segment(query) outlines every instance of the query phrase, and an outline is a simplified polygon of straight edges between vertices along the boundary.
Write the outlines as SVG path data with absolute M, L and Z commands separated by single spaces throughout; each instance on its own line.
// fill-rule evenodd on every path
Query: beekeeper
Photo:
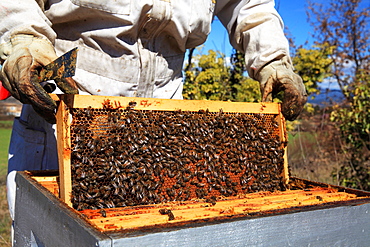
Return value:
M 0 78 L 5 88 L 16 98 L 24 103 L 21 115 L 14 123 L 9 151 L 8 198 L 11 215 L 14 219 L 15 185 L 14 181 L 15 171 L 24 170 L 57 169 L 56 141 L 54 135 L 55 112 L 56 104 L 36 81 L 30 79 L 33 72 L 42 65 L 46 65 L 62 54 L 78 46 L 77 68 L 75 76 L 71 79 L 56 81 L 57 88 L 66 93 L 80 93 L 96 95 L 127 96 L 181 99 L 183 86 L 182 73 L 185 50 L 204 43 L 210 31 L 213 18 L 217 16 L 227 30 L 233 47 L 245 53 L 246 66 L 250 77 L 260 81 L 263 100 L 267 100 L 273 91 L 284 91 L 283 114 L 290 120 L 297 117 L 306 101 L 306 93 L 301 78 L 294 73 L 289 54 L 288 42 L 283 33 L 283 22 L 274 7 L 274 1 L 266 0 L 241 0 L 237 1 L 217 0 L 123 0 L 119 1 L 101 0 L 0 0 L 0 52 L 2 68 Z

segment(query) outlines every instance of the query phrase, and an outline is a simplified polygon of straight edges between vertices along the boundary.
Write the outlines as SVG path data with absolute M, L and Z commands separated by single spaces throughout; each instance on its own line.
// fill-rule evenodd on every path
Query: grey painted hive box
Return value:
M 55 196 L 57 192 L 57 176 L 52 174 L 34 174 L 27 172 L 18 172 L 16 177 L 17 185 L 17 198 L 15 220 L 15 246 L 180 246 L 370 246 L 370 193 L 317 183 L 291 177 L 292 183 L 308 187 L 303 189 L 294 189 L 283 192 L 272 192 L 256 193 L 244 197 L 219 200 L 214 204 L 206 201 L 195 201 L 191 203 L 165 203 L 156 205 L 139 206 L 117 209 L 75 211 Z M 170 209 L 174 216 L 173 220 L 158 212 L 162 209 Z

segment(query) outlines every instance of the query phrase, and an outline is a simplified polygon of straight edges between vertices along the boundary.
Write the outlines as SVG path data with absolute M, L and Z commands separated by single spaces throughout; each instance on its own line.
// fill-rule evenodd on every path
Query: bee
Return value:
M 177 183 L 173 185 L 173 188 L 178 189 L 182 186 L 181 185 Z
M 89 108 L 86 108 L 84 112 L 87 118 L 90 119 L 92 116 L 92 111 L 93 111 L 91 106 L 87 107 Z
M 128 105 L 129 108 L 132 109 L 137 105 L 137 102 L 133 101 L 130 101 Z
M 106 211 L 103 209 L 101 209 L 100 212 L 102 216 L 102 217 L 106 217 L 107 215 L 106 216 Z
M 106 206 L 109 208 L 114 208 L 115 206 L 115 205 L 112 200 L 109 200 L 105 202 Z
M 76 151 L 74 151 L 73 154 L 73 156 L 79 160 L 82 160 L 83 158 L 83 156 L 79 153 Z
M 171 189 L 172 188 L 167 188 L 166 191 L 169 197 L 174 197 L 175 195 L 175 190 Z
M 208 203 L 211 203 L 213 207 L 215 204 L 216 206 L 216 197 L 215 196 L 211 196 L 211 197 L 206 199 L 207 204 Z
M 170 221 L 175 219 L 174 215 L 170 209 L 160 209 L 159 212 L 161 215 L 168 215 L 168 220 Z
M 175 217 L 173 213 L 172 212 L 171 210 L 168 214 L 168 220 L 170 221 L 175 219 Z
M 201 188 L 205 186 L 205 184 L 203 183 L 197 183 L 196 185 L 197 187 L 201 187 Z
M 168 177 L 172 178 L 175 177 L 176 173 L 169 170 L 167 171 Z
M 172 211 L 168 209 L 159 209 L 159 213 L 162 215 L 165 215 L 169 213 L 170 212 Z

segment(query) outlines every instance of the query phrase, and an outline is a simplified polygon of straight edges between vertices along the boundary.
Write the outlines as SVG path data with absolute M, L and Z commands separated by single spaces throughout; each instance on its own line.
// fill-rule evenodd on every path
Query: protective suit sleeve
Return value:
M 48 20 L 43 11 L 44 7 L 46 1 L 44 0 L 34 1 L 36 0 L 0 0 L 0 49 L 6 49 L 6 47 L 1 47 L 5 44 L 9 42 L 12 36 L 20 34 L 28 34 L 38 38 L 46 38 L 53 43 L 54 43 L 56 37 L 55 33 L 51 27 L 51 22 Z
M 270 0 L 243 0 L 239 1 L 218 1 L 216 7 L 216 15 L 222 23 L 227 29 L 229 34 L 231 44 L 238 50 L 245 53 L 246 65 L 249 76 L 257 80 L 257 74 L 262 67 L 272 61 L 287 56 L 290 63 L 289 52 L 289 45 L 283 31 L 284 25 L 280 16 L 274 8 L 274 1 Z

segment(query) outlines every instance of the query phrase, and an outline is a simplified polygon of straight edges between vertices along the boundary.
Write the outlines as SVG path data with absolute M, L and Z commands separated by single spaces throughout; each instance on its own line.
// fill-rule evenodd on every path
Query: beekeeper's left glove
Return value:
M 260 86 L 262 97 L 262 102 L 271 101 L 272 99 L 278 92 L 282 91 L 284 92 L 282 106 L 282 112 L 285 118 L 291 121 L 297 118 L 302 111 L 303 107 L 307 100 L 307 95 L 306 90 L 301 77 L 293 72 L 293 67 L 288 61 L 287 57 L 283 57 L 283 58 L 279 60 L 273 61 L 262 68 L 257 74 L 256 79 L 260 82 Z

